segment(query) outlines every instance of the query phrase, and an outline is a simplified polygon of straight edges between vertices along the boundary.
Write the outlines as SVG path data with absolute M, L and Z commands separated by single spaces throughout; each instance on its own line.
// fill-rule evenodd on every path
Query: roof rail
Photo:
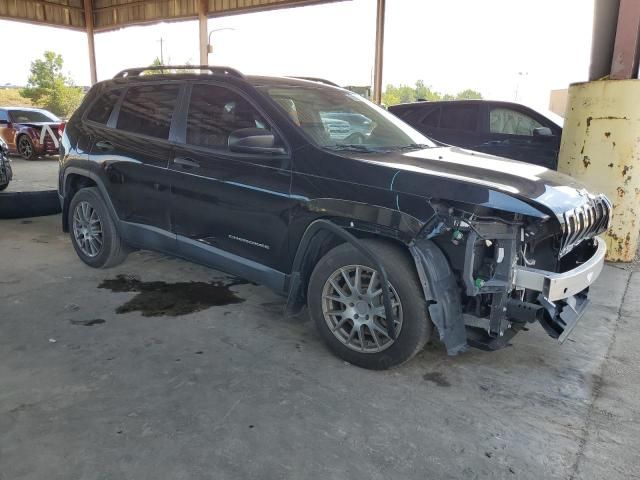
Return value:
M 336 87 L 340 87 L 339 85 L 335 83 L 325 79 L 314 77 L 294 76 L 290 77 L 291 78 L 292 78 L 304 80 L 311 81 L 328 85 Z
M 212 74 L 217 75 L 226 75 L 238 78 L 245 78 L 241 72 L 233 68 L 221 66 L 212 66 L 202 65 L 198 66 L 190 65 L 179 65 L 175 66 L 171 65 L 163 66 L 152 66 L 124 69 L 114 76 L 114 78 L 124 78 L 136 76 L 140 76 L 143 72 L 150 71 L 161 71 L 166 70 L 170 71 L 179 70 L 193 70 L 208 71 Z M 169 73 L 178 73 L 176 72 L 166 72 Z

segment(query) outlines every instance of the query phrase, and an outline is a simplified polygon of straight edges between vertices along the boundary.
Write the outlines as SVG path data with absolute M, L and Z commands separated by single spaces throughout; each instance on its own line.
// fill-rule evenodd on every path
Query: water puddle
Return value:
M 119 314 L 138 311 L 144 316 L 150 317 L 161 316 L 180 316 L 204 310 L 210 307 L 241 303 L 245 300 L 229 289 L 234 286 L 251 283 L 245 280 L 237 279 L 226 281 L 202 282 L 189 282 L 169 283 L 161 281 L 144 282 L 133 276 L 119 274 L 116 278 L 104 280 L 98 287 L 116 292 L 137 292 L 136 296 L 115 310 Z

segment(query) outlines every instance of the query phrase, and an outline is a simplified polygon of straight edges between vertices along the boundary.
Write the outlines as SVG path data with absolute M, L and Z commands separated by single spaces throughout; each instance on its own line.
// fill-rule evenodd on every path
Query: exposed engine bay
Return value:
M 607 228 L 610 209 L 608 200 L 595 197 L 589 200 L 594 206 L 592 211 L 585 207 L 559 217 L 560 224 L 551 216 L 541 220 L 514 214 L 495 215 L 495 211 L 484 211 L 479 207 L 472 213 L 450 205 L 431 203 L 436 213 L 422 231 L 421 238 L 434 242 L 444 253 L 454 273 L 460 293 L 461 313 L 468 344 L 475 347 L 493 350 L 504 347 L 517 332 L 527 329 L 528 323 L 539 322 L 550 336 L 563 343 L 588 305 L 588 287 L 600 271 L 604 255 L 603 242 L 595 237 Z M 561 220 L 572 218 L 567 224 Z

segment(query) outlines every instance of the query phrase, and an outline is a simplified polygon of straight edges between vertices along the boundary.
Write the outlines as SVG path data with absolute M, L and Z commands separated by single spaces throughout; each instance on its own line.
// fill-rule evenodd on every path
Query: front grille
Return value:
M 561 215 L 560 219 L 563 224 L 563 231 L 561 240 L 560 257 L 568 253 L 577 245 L 585 239 L 591 238 L 603 232 L 608 228 L 611 214 L 612 205 L 606 196 L 601 194 L 597 196 L 588 195 L 583 205 L 565 212 Z

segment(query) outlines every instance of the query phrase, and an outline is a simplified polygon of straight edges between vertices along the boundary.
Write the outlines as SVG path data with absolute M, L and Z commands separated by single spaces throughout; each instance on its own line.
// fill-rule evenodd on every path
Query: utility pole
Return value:
M 161 65 L 164 65 L 163 48 L 163 39 L 161 36 L 159 40 L 160 46 L 160 59 Z

